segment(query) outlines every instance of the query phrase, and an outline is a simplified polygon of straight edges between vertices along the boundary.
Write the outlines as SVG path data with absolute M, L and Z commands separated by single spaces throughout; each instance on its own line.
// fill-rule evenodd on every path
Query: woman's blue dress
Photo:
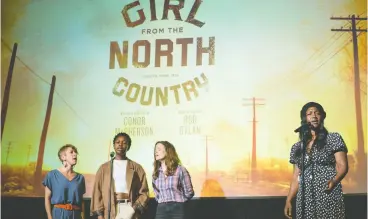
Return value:
M 45 178 L 42 183 L 42 184 L 50 189 L 51 193 L 51 205 L 60 204 L 70 204 L 79 206 L 80 208 L 82 207 L 83 195 L 86 189 L 84 176 L 78 173 L 75 176 L 72 180 L 67 179 L 59 170 L 55 169 L 47 173 Z M 81 219 L 81 210 L 67 210 L 60 208 L 53 207 L 52 212 L 52 217 L 55 219 Z

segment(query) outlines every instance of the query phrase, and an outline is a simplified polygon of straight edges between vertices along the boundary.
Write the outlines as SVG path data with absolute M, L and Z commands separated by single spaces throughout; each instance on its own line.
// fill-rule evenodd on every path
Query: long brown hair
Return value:
M 164 145 L 166 153 L 165 159 L 165 163 L 167 168 L 166 173 L 166 175 L 174 175 L 175 172 L 179 164 L 181 164 L 181 162 L 176 151 L 175 147 L 170 142 L 166 141 L 157 141 L 154 148 L 154 170 L 152 175 L 153 177 L 153 179 L 157 179 L 159 174 L 159 171 L 158 171 L 161 165 L 161 161 L 156 160 L 155 157 L 155 151 L 157 144 L 162 143 L 160 144 Z

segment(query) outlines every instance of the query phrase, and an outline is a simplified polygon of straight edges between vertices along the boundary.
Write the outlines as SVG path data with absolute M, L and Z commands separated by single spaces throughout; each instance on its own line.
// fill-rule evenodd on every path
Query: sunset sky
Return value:
M 317 101 L 323 105 L 327 113 L 326 126 L 330 132 L 340 132 L 352 154 L 357 148 L 357 144 L 353 76 L 351 33 L 333 32 L 330 28 L 351 27 L 346 21 L 329 20 L 331 16 L 366 15 L 366 1 L 328 0 L 293 1 L 289 0 L 257 1 L 242 0 L 228 1 L 222 4 L 204 0 L 197 13 L 195 18 L 206 23 L 201 29 L 183 21 L 175 21 L 171 10 L 167 21 L 161 21 L 163 1 L 158 1 L 156 6 L 158 21 L 150 22 L 149 0 L 140 2 L 147 19 L 145 23 L 135 28 L 126 27 L 121 11 L 125 5 L 133 1 L 110 0 L 100 1 L 92 0 L 38 1 L 22 0 L 6 0 L 2 5 L 2 94 L 11 53 L 6 46 L 12 46 L 15 41 L 19 44 L 14 72 L 6 121 L 2 143 L 2 164 L 6 163 L 7 147 L 11 141 L 8 165 L 23 165 L 28 161 L 36 161 L 52 75 L 56 75 L 56 89 L 44 156 L 44 169 L 58 168 L 57 150 L 64 144 L 71 143 L 79 147 L 80 159 L 76 170 L 86 173 L 95 173 L 100 164 L 107 161 L 108 151 L 115 129 L 124 127 L 123 113 L 143 112 L 147 114 L 146 125 L 154 130 L 154 136 L 142 137 L 133 136 L 133 145 L 128 157 L 143 165 L 150 176 L 152 170 L 154 143 L 159 140 L 169 140 L 175 145 L 184 164 L 190 168 L 203 169 L 205 162 L 205 136 L 209 135 L 210 163 L 218 169 L 229 170 L 235 161 L 250 157 L 252 142 L 252 107 L 242 105 L 251 103 L 243 98 L 263 98 L 264 105 L 257 106 L 257 153 L 260 158 L 281 158 L 287 161 L 292 144 L 297 141 L 297 135 L 292 132 L 300 123 L 299 113 L 302 106 L 308 101 Z M 208 87 L 198 89 L 198 97 L 189 102 L 185 98 L 184 92 L 180 91 L 181 104 L 175 104 L 173 96 L 169 96 L 169 103 L 167 107 L 146 106 L 126 101 L 125 96 L 119 97 L 113 95 L 112 90 L 119 77 L 127 78 L 129 82 L 151 87 L 169 87 L 199 77 L 203 72 L 208 79 Z M 362 113 L 364 129 L 365 149 L 367 144 L 366 33 L 359 35 Z M 128 69 L 109 69 L 110 41 L 129 41 Z M 170 39 L 174 42 L 173 67 L 165 67 L 166 61 L 162 60 L 163 68 L 154 68 L 155 39 Z M 132 66 L 132 44 L 138 40 L 148 40 L 151 44 L 151 66 L 138 69 Z M 178 131 L 183 122 L 182 116 L 179 111 L 199 111 L 198 124 L 201 128 L 201 135 L 181 136 Z M 196 37 L 203 37 L 203 46 L 208 46 L 208 37 L 215 37 L 215 65 L 208 66 L 208 55 L 203 55 L 203 66 L 196 66 Z M 194 38 L 193 44 L 188 46 L 188 67 L 181 67 L 181 46 L 175 44 L 176 38 Z M 168 33 L 151 35 L 141 34 L 142 29 L 183 27 L 183 33 L 173 34 Z M 181 12 L 182 20 L 186 19 L 194 1 L 187 0 Z M 161 75 L 166 73 L 179 74 L 177 78 L 147 78 L 151 74 Z M 366 22 L 359 22 L 358 27 L 366 28 Z M 143 59 L 143 49 L 138 58 Z

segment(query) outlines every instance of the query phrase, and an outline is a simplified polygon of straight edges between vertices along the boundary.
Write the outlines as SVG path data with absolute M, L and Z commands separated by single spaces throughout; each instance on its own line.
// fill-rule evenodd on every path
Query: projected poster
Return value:
M 41 181 L 47 172 L 60 166 L 57 154 L 59 148 L 68 142 L 79 149 L 79 159 L 75 170 L 85 175 L 87 182 L 86 197 L 90 197 L 95 174 L 101 164 L 108 161 L 114 135 L 119 132 L 127 132 L 132 138 L 132 146 L 127 156 L 144 166 L 150 187 L 153 167 L 153 152 L 155 141 L 164 140 L 172 142 L 176 148 L 183 164 L 190 172 L 197 197 L 283 196 L 287 194 L 293 167 L 288 161 L 291 147 L 299 138 L 293 131 L 300 123 L 299 113 L 305 102 L 316 101 L 322 104 L 327 112 L 326 126 L 329 131 L 341 133 L 348 147 L 349 171 L 343 183 L 345 193 L 366 193 L 367 109 L 366 32 L 357 31 L 359 70 L 355 69 L 351 15 L 366 17 L 366 1 L 360 1 L 250 1 L 148 0 L 60 1 L 4 0 L 2 4 L 2 97 L 4 97 L 5 85 L 14 43 L 18 43 L 1 146 L 2 196 L 43 196 Z M 356 29 L 366 29 L 366 20 L 356 20 Z M 347 31 L 331 31 L 341 27 Z M 330 19 L 339 16 L 346 19 Z

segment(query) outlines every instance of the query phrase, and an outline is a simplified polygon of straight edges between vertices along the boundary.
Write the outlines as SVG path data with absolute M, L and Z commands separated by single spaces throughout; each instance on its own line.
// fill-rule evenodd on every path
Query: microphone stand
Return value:
M 304 164 L 306 151 L 308 136 L 310 131 L 309 127 L 302 127 L 301 132 L 301 164 L 300 168 L 301 172 L 301 218 L 304 219 L 305 205 L 305 179 L 304 175 L 305 170 L 305 166 Z
M 111 213 L 111 191 L 112 187 L 113 171 L 113 162 L 115 158 L 115 157 L 112 156 L 111 158 L 110 165 L 111 168 L 109 169 L 111 169 L 110 176 L 109 194 L 108 199 L 108 218 L 106 219 L 110 219 Z

